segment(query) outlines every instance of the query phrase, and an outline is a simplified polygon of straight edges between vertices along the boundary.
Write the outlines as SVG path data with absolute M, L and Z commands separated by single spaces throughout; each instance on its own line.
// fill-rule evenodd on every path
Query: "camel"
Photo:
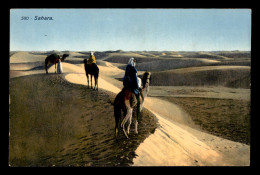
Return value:
M 83 63 L 84 63 L 85 72 L 87 77 L 88 85 L 88 89 L 89 87 L 89 76 L 88 76 L 90 73 L 91 81 L 91 90 L 92 88 L 92 76 L 94 76 L 95 84 L 94 88 L 93 88 L 95 91 L 95 87 L 98 92 L 98 83 L 99 69 L 97 65 L 98 64 L 93 63 L 89 64 L 87 63 L 87 59 L 84 59 Z
M 136 110 L 137 106 L 137 100 L 135 94 L 129 90 L 123 88 L 117 95 L 114 101 L 114 106 L 115 126 L 115 136 L 117 140 L 119 129 L 119 121 L 122 116 L 121 115 L 121 111 L 123 111 L 123 116 L 121 124 L 122 129 L 127 139 L 128 137 L 129 139 L 128 135 L 130 132 L 130 126 L 132 122 L 133 113 L 134 107 Z M 144 100 L 147 95 L 149 90 L 149 86 L 151 79 L 151 73 L 146 71 L 143 75 L 142 82 L 142 87 L 140 91 L 140 112 L 142 109 Z M 135 119 L 135 134 L 138 134 L 138 120 L 136 116 Z M 125 129 L 125 124 L 128 122 L 127 133 Z
M 48 56 L 47 56 L 45 60 L 45 64 L 46 74 L 48 74 L 48 64 L 50 63 L 55 64 L 55 73 L 57 72 L 56 69 L 56 65 L 59 61 L 59 60 L 63 61 L 63 60 L 70 55 L 66 54 L 63 54 L 62 58 L 60 58 L 60 56 L 56 54 L 52 54 Z

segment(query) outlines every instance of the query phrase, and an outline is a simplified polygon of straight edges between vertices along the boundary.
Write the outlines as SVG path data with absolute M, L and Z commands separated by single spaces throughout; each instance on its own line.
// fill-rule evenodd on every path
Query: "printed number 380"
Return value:
M 25 16 L 23 16 L 22 15 L 21 20 L 29 20 L 29 17 Z

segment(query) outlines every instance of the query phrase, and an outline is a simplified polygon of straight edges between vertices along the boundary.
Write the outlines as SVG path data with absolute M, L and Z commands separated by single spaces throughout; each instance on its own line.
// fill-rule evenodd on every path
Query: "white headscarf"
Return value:
M 91 52 L 91 55 L 94 56 L 94 52 Z
M 132 59 L 131 57 L 128 63 L 129 64 L 130 64 L 135 67 L 135 64 L 133 56 Z

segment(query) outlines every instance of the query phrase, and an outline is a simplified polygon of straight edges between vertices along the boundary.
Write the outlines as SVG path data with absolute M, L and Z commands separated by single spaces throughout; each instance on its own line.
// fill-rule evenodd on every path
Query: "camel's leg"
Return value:
M 55 74 L 56 72 L 56 62 L 55 64 Z
M 127 139 L 128 138 L 129 138 L 126 132 L 124 126 L 126 125 L 123 125 L 123 131 Z
M 119 124 L 121 116 L 121 107 L 117 97 L 116 98 L 114 104 L 114 110 L 115 124 L 115 132 L 116 140 L 118 135 L 119 129 Z
M 121 112 L 120 112 L 116 114 L 115 115 L 115 137 L 117 138 L 118 137 L 119 127 L 119 119 L 121 115 Z M 121 110 L 120 108 L 119 110 Z
M 128 110 L 127 113 L 121 123 L 121 127 L 123 127 L 123 125 L 127 122 L 128 118 Z
M 94 91 L 96 88 L 96 77 L 94 75 L 94 84 L 95 82 L 94 87 Z
M 125 102 L 126 109 L 126 113 L 124 113 L 124 117 L 125 116 L 123 120 L 122 119 L 121 127 L 123 127 L 123 126 L 127 121 L 128 119 L 129 109 L 131 109 L 130 102 L 131 101 L 127 100 Z
M 48 74 L 48 62 L 46 65 L 46 74 Z
M 92 74 L 91 76 L 91 90 L 92 88 Z
M 125 130 L 125 125 L 128 120 L 129 120 L 132 115 L 132 113 L 133 109 L 131 108 L 127 108 L 127 113 L 124 119 L 121 124 L 122 128 L 123 126 L 123 131 L 126 137 L 129 138 Z
M 129 135 L 130 131 L 130 126 L 132 122 L 132 111 L 129 118 L 129 124 L 128 125 L 127 132 Z
M 98 90 L 98 77 L 97 79 L 97 92 Z
M 137 129 L 138 125 L 138 121 L 136 120 L 135 120 L 135 134 L 138 134 L 138 127 Z
M 88 87 L 89 89 L 89 78 L 88 74 L 86 74 L 87 78 Z
M 94 89 L 98 90 L 98 80 L 96 76 L 95 78 L 95 85 Z
M 118 129 L 118 124 L 116 124 L 115 130 L 115 134 L 116 138 L 117 138 L 119 130 Z
M 46 74 L 48 74 L 48 65 L 49 63 L 46 58 L 45 64 Z

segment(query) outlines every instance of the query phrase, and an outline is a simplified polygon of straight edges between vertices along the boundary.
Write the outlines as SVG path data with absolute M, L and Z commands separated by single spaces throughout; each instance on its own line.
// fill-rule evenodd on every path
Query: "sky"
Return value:
M 73 51 L 104 51 L 113 50 L 136 51 L 211 51 L 234 50 L 251 51 L 251 9 L 10 9 L 10 51 L 44 51 L 57 50 L 62 51 L 66 50 Z M 35 20 L 35 16 L 42 17 L 50 17 L 54 20 Z

